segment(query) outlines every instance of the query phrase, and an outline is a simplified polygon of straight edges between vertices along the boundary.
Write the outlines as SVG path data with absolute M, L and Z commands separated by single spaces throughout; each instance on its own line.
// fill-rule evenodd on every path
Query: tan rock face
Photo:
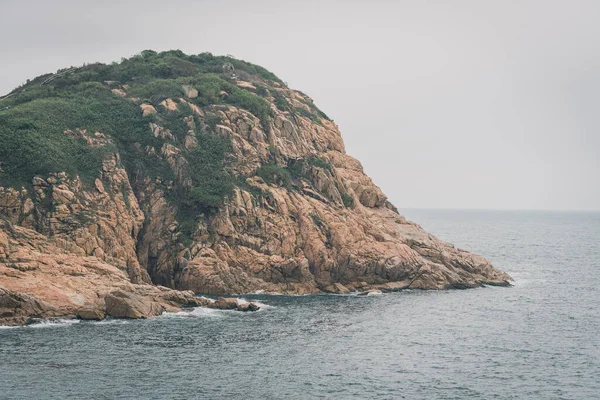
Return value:
M 398 214 L 383 192 L 364 173 L 360 162 L 345 153 L 342 137 L 334 123 L 322 117 L 309 118 L 311 99 L 277 84 L 275 90 L 302 113 L 282 112 L 272 103 L 273 117 L 265 123 L 248 111 L 229 105 L 198 106 L 191 102 L 198 93 L 193 86 L 183 87 L 187 98 L 162 100 L 159 112 L 150 104 L 140 104 L 144 115 L 157 114 L 148 127 L 148 135 L 162 142 L 162 146 L 144 148 L 148 155 L 165 161 L 172 170 L 171 182 L 146 176 L 144 171 L 125 171 L 117 153 L 106 157 L 99 177 L 90 185 L 61 172 L 33 179 L 30 189 L 0 188 L 0 321 L 22 322 L 30 315 L 77 315 L 81 318 L 95 318 L 102 313 L 123 318 L 145 318 L 186 305 L 211 305 L 194 297 L 193 293 L 225 294 L 257 291 L 293 293 L 395 291 L 407 288 L 424 289 L 466 288 L 486 284 L 505 285 L 511 277 L 495 269 L 485 258 L 463 251 L 433 236 Z M 213 129 L 213 134 L 231 138 L 232 148 L 228 167 L 241 183 L 219 209 L 182 219 L 175 197 L 192 184 L 186 150 L 198 146 L 197 133 Z M 264 164 L 276 164 L 298 174 L 288 183 L 268 184 L 255 173 Z M 183 118 L 184 132 L 178 138 L 161 124 L 160 113 L 172 113 L 184 102 L 192 115 Z M 104 146 L 112 141 L 101 133 L 75 129 L 65 132 L 93 146 Z M 184 240 L 182 225 L 187 222 L 192 237 Z M 255 85 L 240 81 L 239 88 L 254 91 Z M 192 292 L 181 292 L 150 285 L 157 284 Z M 220 118 L 211 128 L 207 116 Z M 222 299 L 219 307 L 230 308 Z
M 191 99 L 198 97 L 198 90 L 188 85 L 182 85 L 182 88 L 184 92 L 185 96 Z
M 141 104 L 140 107 L 144 116 L 153 115 L 151 114 L 156 114 L 157 111 L 156 110 L 152 105 L 148 104 Z
M 216 133 L 232 138 L 235 158 L 231 168 L 241 175 L 251 176 L 257 168 L 275 158 L 279 164 L 288 165 L 292 162 L 316 156 L 330 163 L 334 167 L 330 170 L 314 166 L 304 167 L 302 180 L 290 188 L 266 184 L 256 177 L 247 178 L 247 183 L 261 192 L 262 196 L 237 188 L 228 202 L 216 214 L 206 217 L 197 228 L 194 244 L 179 251 L 176 257 L 170 239 L 155 237 L 151 242 L 165 243 L 155 258 L 162 259 L 161 273 L 173 279 L 172 286 L 204 293 L 235 293 L 259 290 L 298 293 L 314 293 L 322 290 L 341 293 L 363 282 L 377 290 L 392 291 L 407 288 L 433 289 L 475 287 L 485 283 L 506 284 L 510 277 L 494 268 L 484 258 L 461 251 L 425 232 L 419 226 L 404 219 L 383 193 L 364 172 L 359 162 L 345 153 L 341 135 L 333 123 L 321 118 L 318 124 L 306 118 L 275 110 L 275 117 L 268 127 L 263 126 L 258 119 L 248 112 L 231 106 L 211 106 L 208 111 L 219 115 L 221 122 L 216 127 Z M 296 102 L 305 98 L 286 89 L 279 90 Z

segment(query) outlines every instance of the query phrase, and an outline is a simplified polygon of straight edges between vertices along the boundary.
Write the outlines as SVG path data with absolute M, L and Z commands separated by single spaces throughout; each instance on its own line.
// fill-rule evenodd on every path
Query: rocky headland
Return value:
M 359 161 L 346 154 L 339 128 L 303 93 L 290 89 L 268 70 L 236 59 L 203 54 L 190 56 L 177 51 L 159 53 L 145 51 L 116 65 L 92 64 L 38 77 L 0 100 L 0 324 L 25 324 L 33 318 L 76 317 L 85 319 L 120 318 L 144 318 L 196 306 L 253 311 L 259 306 L 224 298 L 213 301 L 196 294 L 229 295 L 260 291 L 293 294 L 395 291 L 406 289 L 458 289 L 508 284 L 510 277 L 492 266 L 486 259 L 440 240 L 400 215 L 384 194 L 363 171 Z

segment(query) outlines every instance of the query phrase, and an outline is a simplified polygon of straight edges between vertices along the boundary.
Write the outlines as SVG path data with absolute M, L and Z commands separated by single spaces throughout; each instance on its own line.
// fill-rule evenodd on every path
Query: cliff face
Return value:
M 364 173 L 360 162 L 345 153 L 342 137 L 335 124 L 319 111 L 308 96 L 290 89 L 273 76 L 258 67 L 228 59 L 206 56 L 200 60 L 177 53 L 146 53 L 120 66 L 168 63 L 171 72 L 185 70 L 167 78 L 154 76 L 145 80 L 101 67 L 91 90 L 89 67 L 62 78 L 62 91 L 43 92 L 44 99 L 31 98 L 32 88 L 24 87 L 2 102 L 13 101 L 4 121 L 13 122 L 21 108 L 57 100 L 53 96 L 69 101 L 65 94 L 94 99 L 95 110 L 110 124 L 86 124 L 91 118 L 52 124 L 56 137 L 65 143 L 101 156 L 87 180 L 80 177 L 87 163 L 69 172 L 70 164 L 34 169 L 24 185 L 15 184 L 18 160 L 0 164 L 0 216 L 0 312 L 7 316 L 75 314 L 82 309 L 106 309 L 107 297 L 116 290 L 152 298 L 162 309 L 188 303 L 190 294 L 154 286 L 150 283 L 198 293 L 242 293 L 260 290 L 295 294 L 375 289 L 385 290 L 467 288 L 485 284 L 506 285 L 510 277 L 492 267 L 486 259 L 443 242 L 401 216 L 379 188 Z M 23 127 L 15 122 L 13 131 L 5 130 L 0 152 Z M 133 123 L 111 123 L 121 109 L 129 109 Z M 164 301 L 164 294 L 180 296 L 178 302 Z M 135 125 L 137 136 L 129 135 Z

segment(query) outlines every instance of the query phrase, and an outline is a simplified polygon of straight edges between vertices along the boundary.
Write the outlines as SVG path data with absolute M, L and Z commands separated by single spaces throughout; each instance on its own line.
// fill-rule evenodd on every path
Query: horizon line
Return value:
M 410 206 L 406 207 L 396 207 L 400 210 L 426 210 L 449 211 L 497 211 L 528 212 L 553 212 L 576 213 L 600 213 L 600 209 L 538 209 L 516 208 L 475 208 L 453 207 L 417 207 Z

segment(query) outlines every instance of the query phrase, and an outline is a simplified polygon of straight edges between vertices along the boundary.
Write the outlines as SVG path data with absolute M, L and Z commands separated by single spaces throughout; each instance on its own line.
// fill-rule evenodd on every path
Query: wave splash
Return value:
M 25 326 L 28 328 L 38 329 L 42 328 L 63 327 L 69 326 L 77 324 L 82 321 L 78 319 L 53 319 L 51 320 L 44 320 Z

